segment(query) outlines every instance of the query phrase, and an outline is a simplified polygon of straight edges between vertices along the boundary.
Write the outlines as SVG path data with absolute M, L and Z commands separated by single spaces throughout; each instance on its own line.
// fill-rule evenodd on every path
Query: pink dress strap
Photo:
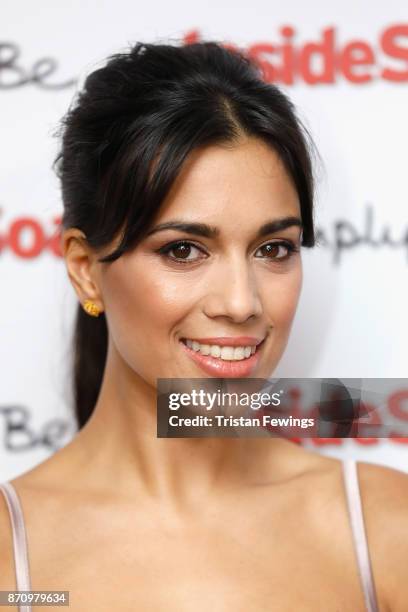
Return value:
M 353 459 L 345 459 L 342 463 L 347 500 L 356 556 L 362 585 L 367 612 L 378 612 L 379 608 L 375 588 L 369 552 L 362 508 L 361 497 L 358 475 L 357 462 Z
M 6 501 L 9 512 L 12 530 L 16 581 L 16 590 L 22 591 L 31 590 L 30 574 L 29 569 L 27 541 L 23 513 L 20 501 L 14 486 L 9 482 L 0 483 L 0 489 L 3 493 Z M 32 612 L 32 605 L 19 605 L 19 612 Z

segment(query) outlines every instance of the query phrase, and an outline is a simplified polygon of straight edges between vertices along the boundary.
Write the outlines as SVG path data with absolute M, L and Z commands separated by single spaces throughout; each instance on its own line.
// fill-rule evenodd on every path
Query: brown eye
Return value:
M 175 256 L 177 258 L 187 259 L 189 255 L 191 252 L 191 247 L 192 246 L 187 243 L 180 243 L 177 245 L 172 247 L 171 251 Z
M 189 256 L 195 252 L 199 253 L 203 253 L 202 249 L 199 248 L 195 245 L 187 241 L 179 241 L 167 245 L 160 249 L 159 253 L 169 260 L 176 263 L 193 263 L 204 257 L 194 256 L 191 257 Z
M 293 252 L 297 250 L 294 245 L 286 242 L 270 242 L 260 247 L 258 250 L 263 252 L 262 256 L 274 260 L 283 260 L 289 258 Z

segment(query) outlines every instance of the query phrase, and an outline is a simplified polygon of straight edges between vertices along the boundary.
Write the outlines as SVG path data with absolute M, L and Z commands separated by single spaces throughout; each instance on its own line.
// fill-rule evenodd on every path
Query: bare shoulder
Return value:
M 408 538 L 408 474 L 397 469 L 389 467 L 359 461 L 357 464 L 363 505 L 369 519 L 375 521 L 378 525 L 382 524 L 390 534 L 392 529 L 399 530 L 406 530 Z
M 367 462 L 359 461 L 357 462 L 360 480 L 368 486 L 375 488 L 375 485 L 384 485 L 390 494 L 394 490 L 399 500 L 406 503 L 408 502 L 408 473 L 402 471 L 394 468 Z
M 14 590 L 16 587 L 15 562 L 15 558 L 12 525 L 10 512 L 4 492 L 0 490 L 0 590 Z M 38 476 L 42 471 L 41 464 L 31 470 L 8 481 L 12 486 L 19 502 L 22 502 L 21 495 L 21 491 L 25 491 L 22 508 L 23 512 L 25 527 L 27 518 L 27 509 L 28 515 L 32 515 L 31 500 L 33 496 L 32 492 L 35 492 Z
M 42 504 L 55 497 L 59 493 L 69 490 L 70 485 L 75 482 L 79 474 L 83 473 L 83 467 L 85 460 L 83 453 L 79 452 L 75 438 L 67 444 L 53 453 L 33 467 L 9 481 L 13 486 L 24 507 L 29 513 L 30 509 L 38 503 Z
M 408 604 L 408 583 L 407 578 L 408 556 L 408 474 L 393 468 L 358 461 L 358 470 L 363 510 L 374 575 L 390 605 L 390 612 L 406 611 Z
M 408 474 L 396 469 L 366 462 L 358 461 L 357 466 L 363 513 L 368 545 L 377 597 L 381 605 L 380 610 L 384 612 L 408 612 L 408 582 L 407 578 L 408 556 Z M 344 492 L 341 460 L 325 456 L 309 457 L 310 473 L 314 473 L 321 484 L 320 490 L 324 500 L 331 495 L 335 500 L 339 490 Z M 335 512 L 336 505 L 330 511 Z M 336 483 L 342 488 L 337 488 Z

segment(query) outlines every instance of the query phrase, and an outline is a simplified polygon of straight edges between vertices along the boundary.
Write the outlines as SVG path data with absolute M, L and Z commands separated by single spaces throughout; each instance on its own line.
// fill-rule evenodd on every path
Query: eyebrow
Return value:
M 201 223 L 185 222 L 181 220 L 176 220 L 159 224 L 150 230 L 146 235 L 149 236 L 158 232 L 172 229 L 181 231 L 190 234 L 208 238 L 217 238 L 220 234 L 219 228 Z M 262 225 L 257 232 L 257 238 L 262 238 L 263 236 L 283 230 L 293 226 L 297 226 L 303 229 L 303 225 L 301 219 L 295 216 L 288 216 L 286 217 L 278 218 L 270 221 Z

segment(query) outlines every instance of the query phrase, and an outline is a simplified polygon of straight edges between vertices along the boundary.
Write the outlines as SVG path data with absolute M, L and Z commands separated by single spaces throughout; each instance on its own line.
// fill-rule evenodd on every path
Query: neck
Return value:
M 210 496 L 219 497 L 238 487 L 258 485 L 268 480 L 274 472 L 278 478 L 284 464 L 284 459 L 299 450 L 296 445 L 282 438 L 213 437 L 183 438 L 157 438 L 156 389 L 138 376 L 123 361 L 108 355 L 102 387 L 92 416 L 76 437 L 75 443 L 81 448 L 88 467 L 87 472 L 94 485 L 105 489 L 121 489 L 125 495 L 132 491 L 140 500 L 140 495 L 171 504 L 178 508 L 197 508 Z

